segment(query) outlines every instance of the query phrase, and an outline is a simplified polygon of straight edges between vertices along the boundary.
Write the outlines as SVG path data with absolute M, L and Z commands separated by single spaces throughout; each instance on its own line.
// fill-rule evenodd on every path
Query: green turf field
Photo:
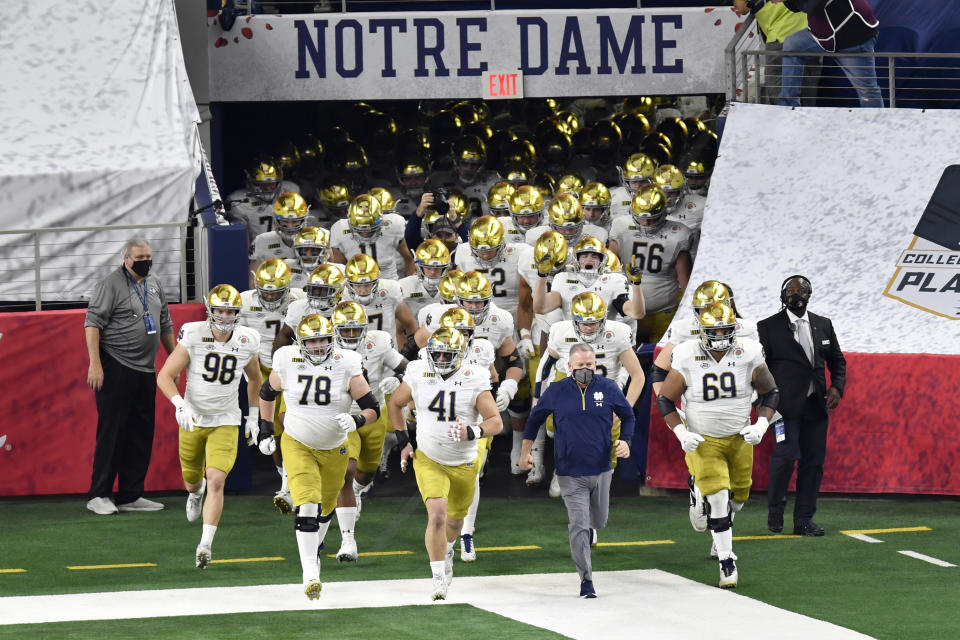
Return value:
M 960 520 L 955 499 L 822 499 L 817 519 L 829 532 L 824 538 L 772 537 L 765 527 L 766 511 L 762 501 L 754 500 L 736 518 L 734 536 L 761 536 L 760 540 L 734 540 L 740 575 L 739 594 L 881 638 L 960 638 L 960 625 L 953 616 L 960 598 L 960 567 L 941 567 L 897 553 L 907 549 L 960 565 Z M 268 497 L 229 495 L 213 549 L 215 561 L 258 558 L 262 561 L 216 562 L 206 571 L 195 570 L 193 556 L 201 526 L 185 522 L 182 495 L 159 498 L 168 505 L 164 512 L 97 517 L 85 511 L 83 499 L 30 501 L 10 500 L 0 504 L 0 594 L 8 596 L 150 589 L 297 583 L 301 577 L 291 517 L 273 511 Z M 613 497 L 609 524 L 593 554 L 594 571 L 656 568 L 713 586 L 718 578 L 717 562 L 709 558 L 710 536 L 693 532 L 688 523 L 685 493 L 662 497 Z M 457 576 L 574 572 L 568 554 L 565 511 L 560 500 L 537 498 L 483 498 L 477 525 L 478 562 L 456 565 Z M 362 557 L 357 564 L 340 565 L 327 558 L 321 573 L 324 581 L 429 577 L 423 542 L 425 512 L 418 498 L 374 498 L 366 500 L 356 533 L 361 552 L 406 552 Z M 0 637 L 83 637 L 114 638 L 137 636 L 179 637 L 176 619 L 161 619 L 0 627 Z M 191 637 L 261 637 L 238 630 L 267 625 L 274 637 L 282 628 L 303 629 L 300 613 L 210 616 L 191 622 Z M 443 608 L 444 616 L 457 615 L 465 637 L 556 637 L 547 632 L 471 608 Z M 383 630 L 367 625 L 364 637 L 376 637 L 411 615 L 427 626 L 435 614 L 396 609 L 383 623 Z M 927 526 L 928 531 L 868 534 L 885 542 L 873 545 L 839 533 L 843 530 L 867 530 Z M 327 552 L 336 552 L 340 536 L 335 524 L 327 537 Z M 113 568 L 73 569 L 67 568 L 121 564 L 153 565 Z M 324 614 L 338 616 L 364 615 L 361 609 Z M 535 549 L 484 551 L 485 547 L 531 547 Z M 486 633 L 501 624 L 504 632 Z M 616 542 L 656 544 L 609 545 Z

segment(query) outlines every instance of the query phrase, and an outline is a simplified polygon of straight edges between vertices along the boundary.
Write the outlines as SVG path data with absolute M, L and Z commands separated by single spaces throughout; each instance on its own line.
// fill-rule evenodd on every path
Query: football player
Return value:
M 421 309 L 429 304 L 441 301 L 439 289 L 440 282 L 444 275 L 451 267 L 451 256 L 446 246 L 439 239 L 428 239 L 419 245 L 415 251 L 414 258 L 417 274 L 404 277 L 399 281 L 402 297 L 406 302 L 412 314 L 417 317 Z
M 415 150 L 401 153 L 396 163 L 396 175 L 399 188 L 391 189 L 391 193 L 397 193 L 400 197 L 396 200 L 397 213 L 404 218 L 410 218 L 417 209 L 421 201 L 430 167 L 430 162 L 424 153 Z
M 569 247 L 573 247 L 582 235 L 589 235 L 599 239 L 602 243 L 606 243 L 608 233 L 603 229 L 593 224 L 586 224 L 584 220 L 582 206 L 579 199 L 571 193 L 565 193 L 557 196 L 552 200 L 547 208 L 547 219 L 548 225 L 536 227 L 526 232 L 525 240 L 529 244 L 533 244 L 546 231 L 553 230 L 563 235 Z
M 290 268 L 291 274 L 290 286 L 297 289 L 302 289 L 307 283 L 310 276 L 317 266 L 326 262 L 330 252 L 330 236 L 327 230 L 319 227 L 307 226 L 297 234 L 294 240 L 294 250 L 297 256 L 294 260 L 287 258 L 285 261 Z
M 358 254 L 366 254 L 375 260 L 386 278 L 397 280 L 399 276 L 398 266 L 403 269 L 403 275 L 412 275 L 415 271 L 412 257 L 403 237 L 405 222 L 402 217 L 394 213 L 383 215 L 380 201 L 367 193 L 355 198 L 349 207 L 347 218 L 336 221 L 331 228 L 332 262 L 345 264 L 348 257 Z
M 439 318 L 447 309 L 458 306 L 457 288 L 463 276 L 463 272 L 455 267 L 444 274 L 438 286 L 438 295 L 440 299 L 421 308 L 417 315 L 418 329 L 415 335 L 415 352 L 425 346 L 431 331 L 420 331 L 425 327 L 432 327 L 434 330 L 439 327 Z
M 230 194 L 227 200 L 231 202 L 228 219 L 242 221 L 247 228 L 248 242 L 252 244 L 255 237 L 273 229 L 275 220 L 273 205 L 280 193 L 289 192 L 299 193 L 300 189 L 295 183 L 283 179 L 283 172 L 279 164 L 271 158 L 264 157 L 256 159 L 251 168 L 244 171 L 246 178 L 246 187 Z
M 274 257 L 284 259 L 296 259 L 297 255 L 293 247 L 295 237 L 304 228 L 309 210 L 309 204 L 297 193 L 285 192 L 279 196 L 273 205 L 273 209 L 276 226 L 275 230 L 265 232 L 256 236 L 251 247 L 250 264 L 250 288 L 255 288 L 255 273 L 260 264 L 268 258 Z
M 506 243 L 524 243 L 524 233 L 515 226 L 511 213 L 510 201 L 517 188 L 511 182 L 501 181 L 494 184 L 488 192 L 487 199 L 487 209 L 485 214 L 497 217 L 504 227 Z
M 504 224 L 505 234 L 516 232 L 523 234 L 523 243 L 532 244 L 525 239 L 527 232 L 541 226 L 546 206 L 543 195 L 537 187 L 530 185 L 523 185 L 516 188 L 509 198 L 508 205 L 510 216 L 510 226 Z
M 666 221 L 666 195 L 660 187 L 652 184 L 640 190 L 632 199 L 630 216 L 614 218 L 608 247 L 618 255 L 622 263 L 642 270 L 642 285 L 647 315 L 638 323 L 636 339 L 641 342 L 657 342 L 665 332 L 677 309 L 677 303 L 688 283 L 692 262 L 690 256 L 692 233 L 684 224 Z
M 329 225 L 344 218 L 353 199 L 352 193 L 343 179 L 331 176 L 323 183 L 318 192 L 325 224 Z
M 239 325 L 239 315 L 243 304 L 240 293 L 231 285 L 218 285 L 211 290 L 206 299 L 208 320 L 183 324 L 179 333 L 177 346 L 167 359 L 158 375 L 158 387 L 176 408 L 176 419 L 180 428 L 179 455 L 184 486 L 188 493 L 186 505 L 187 521 L 194 522 L 203 515 L 202 536 L 195 552 L 196 568 L 205 569 L 212 560 L 212 545 L 223 508 L 225 479 L 236 460 L 241 412 L 238 402 L 239 385 L 242 374 L 246 374 L 249 409 L 244 425 L 248 445 L 258 442 L 258 418 L 257 395 L 262 381 L 258 356 L 260 337 L 253 329 Z M 186 397 L 179 395 L 176 378 L 187 368 Z
M 399 385 L 408 362 L 392 345 L 390 337 L 386 332 L 368 329 L 366 314 L 362 306 L 353 301 L 342 301 L 334 310 L 331 318 L 335 334 L 335 343 L 338 348 L 353 351 L 361 355 L 364 374 L 380 407 L 384 406 L 384 396 L 392 393 Z M 341 546 L 336 555 L 339 562 L 357 561 L 357 546 L 355 536 L 355 523 L 361 512 L 363 494 L 370 488 L 381 459 L 387 421 L 385 410 L 376 421 L 364 425 L 348 435 L 348 465 L 337 503 L 336 513 L 341 533 Z M 353 406 L 354 411 L 359 411 L 359 407 Z
M 699 340 L 685 342 L 673 350 L 672 369 L 661 387 L 656 406 L 667 424 L 677 437 L 686 456 L 688 466 L 693 469 L 696 484 L 705 499 L 708 517 L 707 522 L 719 560 L 721 588 L 735 588 L 738 583 L 737 557 L 733 552 L 733 519 L 748 499 L 752 479 L 753 447 L 760 443 L 777 406 L 779 395 L 775 380 L 765 364 L 763 349 L 759 341 L 736 337 L 736 314 L 729 306 L 715 302 L 704 307 L 698 317 L 701 327 Z M 755 389 L 760 399 L 757 421 L 751 425 L 751 396 Z M 675 402 L 685 399 L 685 421 L 678 413 Z
M 670 163 L 658 167 L 652 178 L 667 195 L 667 220 L 674 220 L 688 226 L 693 233 L 693 243 L 690 249 L 690 259 L 696 261 L 697 257 L 697 248 L 700 244 L 700 229 L 703 225 L 703 214 L 707 201 L 707 197 L 691 191 L 687 184 L 687 180 L 682 171 Z
M 580 194 L 580 199 L 583 210 L 584 223 L 599 226 L 609 233 L 611 222 L 610 210 L 612 198 L 609 189 L 600 182 L 593 182 L 585 184 Z
M 367 254 L 356 254 L 347 261 L 345 272 L 346 280 L 344 299 L 356 301 L 363 306 L 366 312 L 370 328 L 386 332 L 397 346 L 405 344 L 407 336 L 413 335 L 417 327 L 416 322 L 408 306 L 404 301 L 399 283 L 395 280 L 381 277 L 377 261 Z
M 389 416 L 400 441 L 402 470 L 412 460 L 419 489 L 428 513 L 425 543 L 429 558 L 433 584 L 432 600 L 444 600 L 453 577 L 454 544 L 460 536 L 464 518 L 473 499 L 479 467 L 478 439 L 500 433 L 502 424 L 497 405 L 490 391 L 490 378 L 486 369 L 462 363 L 467 339 L 457 330 L 444 327 L 435 331 L 427 343 L 427 359 L 409 363 L 403 381 L 388 403 Z M 417 450 L 410 444 L 402 409 L 412 400 L 415 406 L 417 417 Z
M 529 323 L 532 318 L 525 318 L 526 324 L 517 316 L 522 296 L 529 296 L 527 307 L 532 303 L 532 292 L 528 289 L 524 291 L 524 284 L 518 273 L 518 261 L 522 252 L 518 243 L 507 244 L 505 240 L 505 229 L 500 219 L 492 216 L 484 216 L 475 220 L 470 229 L 467 244 L 461 244 L 457 249 L 454 259 L 455 266 L 464 272 L 477 271 L 484 274 L 491 283 L 494 301 L 496 305 L 518 319 L 520 326 L 529 329 Z
M 256 276 L 256 288 L 241 293 L 242 306 L 239 323 L 255 330 L 260 338 L 259 364 L 263 380 L 270 374 L 275 341 L 279 333 L 289 306 L 296 301 L 305 299 L 305 294 L 301 289 L 290 287 L 291 271 L 287 263 L 277 258 L 270 258 L 259 266 Z M 283 513 L 288 513 L 293 509 L 289 493 L 287 477 L 279 451 L 274 451 L 272 455 L 277 471 L 281 478 L 281 486 L 274 496 L 274 505 Z M 282 432 L 282 416 L 284 409 L 282 400 L 277 405 L 274 417 L 277 438 Z
M 634 153 L 627 158 L 623 166 L 617 168 L 620 175 L 620 185 L 610 190 L 611 207 L 610 212 L 612 218 L 630 216 L 632 198 L 642 189 L 652 184 L 653 176 L 656 166 L 654 160 L 644 153 Z
M 501 180 L 500 176 L 494 171 L 484 169 L 487 160 L 486 145 L 475 135 L 461 135 L 450 146 L 451 152 L 452 170 L 432 173 L 428 180 L 428 192 L 437 188 L 456 189 L 465 193 L 469 206 L 469 215 L 482 216 L 486 208 L 486 200 L 488 192 L 495 183 Z
M 273 349 L 274 353 L 281 347 L 294 343 L 296 339 L 296 330 L 302 318 L 310 314 L 318 314 L 329 317 L 342 296 L 346 282 L 343 265 L 332 263 L 325 263 L 320 265 L 312 272 L 304 289 L 307 298 L 291 302 L 284 317 L 279 333 L 274 341 Z

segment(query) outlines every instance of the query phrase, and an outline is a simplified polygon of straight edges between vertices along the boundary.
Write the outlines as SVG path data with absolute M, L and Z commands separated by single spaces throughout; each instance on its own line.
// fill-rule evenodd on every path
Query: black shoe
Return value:
M 592 599 L 597 597 L 592 581 L 588 580 L 584 580 L 581 584 L 580 592 L 580 596 L 585 598 Z
M 793 534 L 809 537 L 816 537 L 825 536 L 825 529 L 811 520 L 804 520 L 806 521 L 795 522 L 794 527 Z
M 768 512 L 767 528 L 774 533 L 781 533 L 783 530 L 783 512 L 781 511 L 770 509 Z

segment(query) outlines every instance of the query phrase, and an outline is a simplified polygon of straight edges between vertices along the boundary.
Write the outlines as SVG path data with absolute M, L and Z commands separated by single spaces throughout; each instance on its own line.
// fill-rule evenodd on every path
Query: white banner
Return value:
M 487 71 L 520 72 L 523 84 L 517 94 L 528 97 L 658 94 L 692 94 L 724 91 L 723 52 L 742 19 L 729 7 L 666 10 L 604 10 L 571 13 L 558 10 L 284 15 L 259 15 L 240 19 L 225 33 L 215 17 L 209 20 L 210 95 L 212 101 L 423 99 L 489 97 Z
M 951 250 L 943 245 L 960 237 L 960 200 L 939 204 L 935 221 L 943 231 L 931 242 L 918 224 L 931 218 L 928 207 L 947 168 L 960 163 L 960 139 L 954 111 L 943 110 L 814 108 L 806 109 L 736 103 L 731 105 L 709 194 L 696 265 L 678 317 L 689 317 L 691 291 L 703 280 L 718 279 L 731 284 L 738 308 L 745 317 L 756 321 L 779 311 L 780 283 L 789 275 L 804 274 L 814 286 L 809 310 L 832 318 L 842 350 L 851 352 L 960 354 L 960 245 Z

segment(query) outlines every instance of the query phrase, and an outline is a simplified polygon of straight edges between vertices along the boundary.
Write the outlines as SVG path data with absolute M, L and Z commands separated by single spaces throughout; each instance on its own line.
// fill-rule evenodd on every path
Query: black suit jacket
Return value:
M 814 383 L 816 397 L 826 413 L 826 391 L 825 364 L 830 367 L 831 385 L 843 394 L 845 383 L 845 359 L 841 351 L 831 322 L 828 318 L 808 312 L 815 360 L 812 365 L 795 337 L 787 311 L 782 311 L 758 322 L 759 339 L 764 349 L 766 363 L 776 381 L 780 394 L 778 410 L 785 418 L 795 418 L 802 414 L 810 381 Z

